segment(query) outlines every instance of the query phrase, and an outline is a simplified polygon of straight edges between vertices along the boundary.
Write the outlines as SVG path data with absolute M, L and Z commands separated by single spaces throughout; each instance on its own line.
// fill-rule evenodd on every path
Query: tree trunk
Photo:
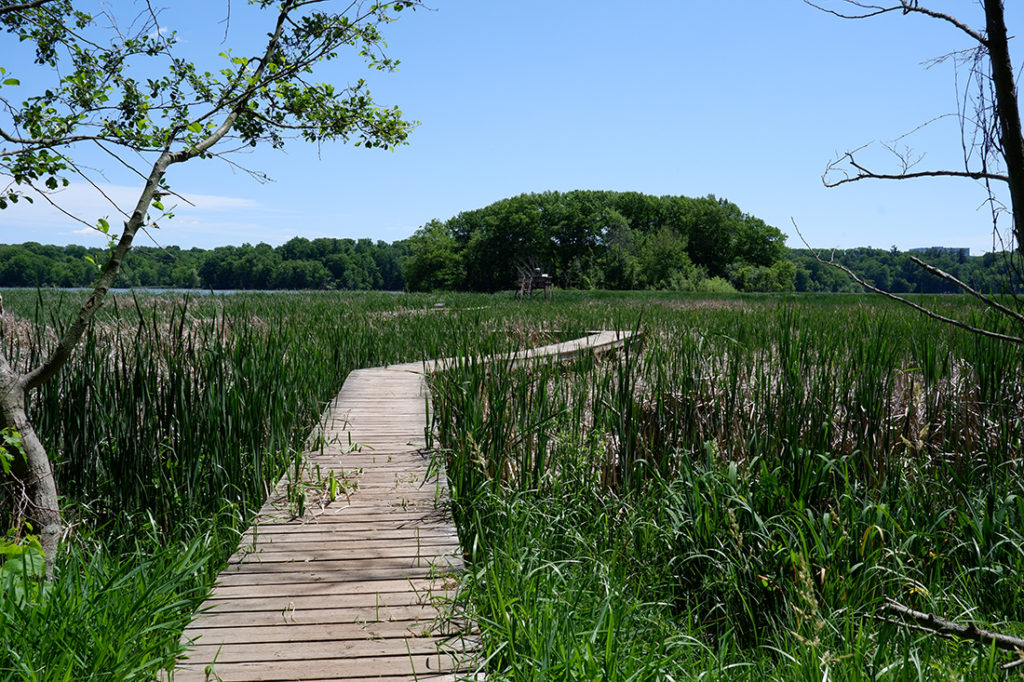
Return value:
M 24 375 L 20 375 L 0 352 L 0 424 L 14 428 L 20 435 L 25 458 L 15 457 L 10 474 L 24 487 L 27 509 L 26 517 L 39 537 L 46 559 L 47 578 L 52 579 L 54 558 L 65 530 L 51 462 L 26 413 L 26 394 L 52 378 L 67 362 L 112 286 L 125 256 L 131 248 L 135 234 L 145 223 L 147 212 L 169 165 L 180 160 L 186 160 L 202 152 L 191 149 L 176 156 L 165 151 L 155 162 L 135 208 L 96 283 L 93 292 L 85 302 L 46 361 Z M 230 131 L 230 125 L 225 123 L 208 141 L 207 148 Z M 236 117 L 233 113 L 229 119 L 233 122 Z
M 1024 252 L 1024 138 L 1015 85 L 1014 72 L 1009 53 L 1007 31 L 1004 18 L 1003 0 L 984 0 L 986 20 L 987 46 L 991 63 L 993 84 L 995 92 L 1001 144 L 1008 174 L 1013 220 L 1013 232 L 1017 250 Z
M 33 532 L 38 534 L 46 559 L 47 579 L 52 578 L 54 558 L 64 531 L 64 525 L 59 506 L 58 496 L 52 469 L 47 453 L 28 418 L 25 407 L 25 388 L 23 378 L 11 367 L 6 358 L 0 355 L 0 424 L 15 429 L 20 435 L 25 457 L 15 456 L 11 466 L 11 472 L 14 478 L 24 486 L 27 505 L 26 519 L 32 524 Z

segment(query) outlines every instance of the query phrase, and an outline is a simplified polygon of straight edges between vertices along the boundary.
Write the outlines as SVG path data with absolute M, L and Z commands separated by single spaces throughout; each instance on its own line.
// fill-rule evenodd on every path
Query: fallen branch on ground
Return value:
M 881 609 L 913 622 L 918 627 L 945 637 L 955 637 L 974 641 L 1001 649 L 1015 652 L 1023 657 L 1001 667 L 1008 669 L 1024 664 L 1024 639 L 983 630 L 973 624 L 963 625 L 947 620 L 936 615 L 915 610 L 887 598 Z M 909 625 L 906 623 L 897 623 L 893 620 L 885 619 L 889 623 Z

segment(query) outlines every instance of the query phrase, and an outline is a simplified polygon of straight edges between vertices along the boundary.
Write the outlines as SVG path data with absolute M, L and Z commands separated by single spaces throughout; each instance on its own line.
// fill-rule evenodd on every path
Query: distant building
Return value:
M 922 247 L 909 249 L 908 251 L 914 253 L 927 253 L 931 252 L 951 255 L 962 261 L 970 256 L 970 249 L 962 247 L 953 247 L 935 246 L 933 247 Z

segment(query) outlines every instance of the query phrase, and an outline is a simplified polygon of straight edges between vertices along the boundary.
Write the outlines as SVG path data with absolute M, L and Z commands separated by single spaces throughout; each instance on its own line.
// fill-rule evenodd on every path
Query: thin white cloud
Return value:
M 100 185 L 98 190 L 85 183 L 73 183 L 50 196 L 52 200 L 68 213 L 88 224 L 76 221 L 39 196 L 31 203 L 23 200 L 0 211 L 0 243 L 18 243 L 31 240 L 47 243 L 70 243 L 84 239 L 102 241 L 107 237 L 89 226 L 103 218 L 109 221 L 112 232 L 117 232 L 125 214 L 130 213 L 138 197 L 139 187 L 113 184 Z M 154 237 L 169 244 L 207 242 L 227 243 L 237 235 L 270 234 L 272 230 L 259 222 L 271 213 L 261 202 L 250 198 L 199 193 L 180 192 L 181 198 L 171 195 L 163 199 L 164 207 L 176 216 L 170 220 L 159 220 L 159 212 L 152 209 L 150 214 L 164 229 L 153 230 Z M 225 220 L 225 213 L 230 213 L 230 218 Z
M 196 210 L 220 211 L 227 210 L 257 210 L 265 208 L 257 200 L 246 198 L 201 194 L 181 193 L 182 196 L 194 205 Z M 180 203 L 176 197 L 168 197 L 163 203 Z

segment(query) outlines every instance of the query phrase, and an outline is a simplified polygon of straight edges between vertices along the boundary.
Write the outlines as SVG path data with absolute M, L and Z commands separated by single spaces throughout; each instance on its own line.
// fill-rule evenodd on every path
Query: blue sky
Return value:
M 419 124 L 406 145 L 392 152 L 332 144 L 316 149 L 296 140 L 285 151 L 261 150 L 234 158 L 242 165 L 268 173 L 275 181 L 263 185 L 219 160 L 199 161 L 172 170 L 170 184 L 198 204 L 194 210 L 183 206 L 153 234 L 158 242 L 186 247 L 265 242 L 276 245 L 292 237 L 366 237 L 388 241 L 404 238 L 431 219 L 441 219 L 528 191 L 591 189 L 724 197 L 790 235 L 789 246 L 800 246 L 791 219 L 814 247 L 969 246 L 975 254 L 992 248 L 992 225 L 983 190 L 970 180 L 924 180 L 898 183 L 866 182 L 826 190 L 819 179 L 827 162 L 846 149 L 893 139 L 940 114 L 955 112 L 957 94 L 951 61 L 926 69 L 922 62 L 971 45 L 968 38 L 947 24 L 922 17 L 895 14 L 864 21 L 845 21 L 822 13 L 797 0 L 652 0 L 634 4 L 601 0 L 431 0 L 432 11 L 403 12 L 400 22 L 385 28 L 391 55 L 403 60 L 397 74 L 369 72 L 356 57 L 345 55 L 322 72 L 321 79 L 343 83 L 365 76 L 379 104 L 396 105 Z M 216 66 L 215 54 L 232 45 L 237 53 L 267 30 L 266 20 L 234 0 L 227 43 L 222 43 L 227 0 L 164 2 L 172 6 L 161 16 L 189 54 Z M 0 212 L 0 242 L 101 244 L 102 240 L 39 203 Z M 924 157 L 920 168 L 962 168 L 959 128 L 953 119 L 936 123 L 908 140 Z M 71 209 L 92 221 L 113 214 L 87 187 L 73 187 L 62 197 Z M 129 202 L 137 190 L 130 178 L 99 157 L 92 159 L 110 196 Z M 979 2 L 929 0 L 929 7 L 953 13 L 975 27 L 983 23 Z M 1024 29 L 1024 9 L 1007 2 L 1010 34 Z M 1019 65 L 1024 49 L 1014 40 L 1010 52 Z

